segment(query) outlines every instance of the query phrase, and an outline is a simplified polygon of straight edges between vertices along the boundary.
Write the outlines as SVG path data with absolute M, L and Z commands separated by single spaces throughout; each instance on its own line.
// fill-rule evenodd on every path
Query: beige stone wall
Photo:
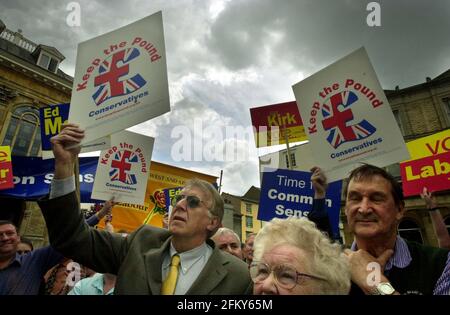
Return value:
M 450 120 L 446 115 L 442 99 L 446 97 L 450 97 L 450 81 L 437 86 L 427 86 L 420 89 L 409 92 L 405 91 L 388 98 L 391 106 L 393 110 L 399 110 L 402 123 L 404 136 L 408 139 L 424 136 L 450 127 Z
M 34 105 L 40 107 L 46 106 L 52 104 L 62 103 L 70 101 L 71 91 L 66 88 L 63 91 L 57 83 L 45 82 L 39 80 L 31 74 L 24 72 L 19 69 L 12 69 L 0 64 L 0 87 L 3 86 L 15 92 L 17 96 L 8 100 L 6 106 L 0 106 L 0 141 L 2 141 L 8 125 L 11 111 L 16 105 L 27 104 Z M 26 207 L 22 222 L 20 226 L 20 234 L 32 240 L 35 248 L 37 248 L 48 245 L 48 237 L 45 222 L 37 203 L 33 202 L 26 202 Z

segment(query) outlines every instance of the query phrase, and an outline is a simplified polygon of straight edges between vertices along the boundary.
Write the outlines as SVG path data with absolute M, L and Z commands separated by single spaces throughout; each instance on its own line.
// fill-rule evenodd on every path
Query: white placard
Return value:
M 170 111 L 164 38 L 161 11 L 150 16 L 111 32 L 81 43 L 78 47 L 75 75 L 69 117 L 69 122 L 76 123 L 86 131 L 82 144 L 90 142 L 101 137 L 115 133 Z
M 409 159 L 409 154 L 402 136 L 384 92 L 378 80 L 364 48 L 361 48 L 293 86 L 293 90 L 316 162 L 325 172 L 329 182 L 348 177 L 350 171 L 356 167 L 362 162 L 382 167 L 401 161 Z
M 114 195 L 115 201 L 140 205 L 144 205 L 145 194 L 146 190 L 151 158 L 154 142 L 154 138 L 126 131 L 111 135 L 111 148 L 102 151 L 100 155 L 96 173 L 91 199 L 108 200 Z

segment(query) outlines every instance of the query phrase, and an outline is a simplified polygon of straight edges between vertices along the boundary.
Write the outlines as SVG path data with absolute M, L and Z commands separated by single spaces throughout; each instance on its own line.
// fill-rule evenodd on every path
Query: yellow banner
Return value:
M 411 141 L 406 143 L 408 149 L 412 159 L 408 160 L 409 161 L 440 154 L 450 151 L 450 129 L 428 136 Z
M 145 222 L 151 225 L 162 227 L 163 214 L 166 210 L 161 198 L 164 189 L 184 186 L 185 182 L 192 178 L 197 178 L 205 180 L 211 183 L 216 183 L 217 177 L 188 170 L 156 162 L 152 161 L 150 167 L 149 178 L 147 184 L 144 206 L 125 204 L 121 204 L 114 207 L 112 212 L 113 218 L 112 223 L 116 232 L 120 230 L 131 232 L 140 226 Z M 104 227 L 103 220 L 99 225 L 100 229 Z

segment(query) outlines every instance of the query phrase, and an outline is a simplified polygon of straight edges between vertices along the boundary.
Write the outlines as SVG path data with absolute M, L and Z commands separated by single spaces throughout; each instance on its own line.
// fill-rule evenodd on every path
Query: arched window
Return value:
M 2 143 L 3 146 L 9 145 L 12 149 L 12 154 L 19 156 L 38 156 L 41 148 L 41 140 L 39 118 L 39 112 L 38 108 L 28 105 L 23 105 L 15 108 L 11 115 L 6 133 Z
M 450 216 L 447 216 L 444 220 L 444 222 L 447 228 L 448 233 L 450 234 Z
M 418 226 L 416 222 L 408 218 L 404 218 L 399 224 L 398 229 L 398 234 L 403 238 L 407 240 L 416 242 L 422 244 L 423 244 L 423 239 L 420 227 Z

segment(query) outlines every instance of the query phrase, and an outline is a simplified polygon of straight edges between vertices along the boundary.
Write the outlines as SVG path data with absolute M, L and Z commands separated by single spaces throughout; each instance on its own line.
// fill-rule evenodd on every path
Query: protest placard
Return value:
M 11 151 L 9 146 L 0 146 L 0 190 L 6 189 L 14 187 L 13 178 L 13 172 L 11 158 Z
M 81 144 L 88 143 L 99 138 L 109 135 L 168 112 L 170 110 L 165 49 L 162 19 L 162 13 L 158 12 L 150 16 L 111 32 L 81 43 L 78 46 L 74 85 L 72 93 L 69 122 L 76 123 L 85 130 L 85 137 Z
M 111 148 L 102 151 L 99 158 L 92 195 L 92 199 L 107 200 L 114 196 L 116 202 L 125 202 L 140 205 L 144 204 L 147 180 L 149 175 L 149 169 L 154 142 L 153 138 L 127 131 L 122 131 L 111 136 Z
M 40 108 L 41 143 L 42 149 L 42 158 L 46 159 L 55 158 L 52 151 L 50 139 L 61 131 L 62 125 L 68 121 L 70 104 L 68 103 L 64 103 Z M 110 137 L 108 136 L 94 140 L 93 142 L 82 145 L 80 153 L 84 153 L 88 152 L 97 151 L 110 147 Z
M 302 217 L 307 217 L 312 208 L 314 192 L 310 178 L 312 173 L 308 172 L 279 169 L 264 172 L 262 181 L 258 215 L 258 220 L 269 221 L 273 218 Z M 334 235 L 339 235 L 339 219 L 342 181 L 337 181 L 329 184 L 326 194 L 325 205 L 327 209 L 332 230 Z
M 441 191 L 450 189 L 450 129 L 438 133 L 411 141 L 406 144 L 411 156 L 411 160 L 400 163 L 400 170 L 402 178 L 402 182 L 403 192 L 405 196 L 419 195 L 422 191 L 423 187 L 427 187 L 429 191 Z
M 323 169 L 330 182 L 347 177 L 350 171 L 362 162 L 382 167 L 408 159 L 409 155 L 402 136 L 384 92 L 378 80 L 364 48 L 361 48 L 293 86 L 296 99 L 317 165 Z
M 286 143 L 286 132 L 289 143 L 307 140 L 303 125 L 296 102 L 292 102 L 288 102 L 253 108 L 250 109 L 252 124 L 254 128 L 254 132 L 256 147 L 260 147 L 284 144 Z

